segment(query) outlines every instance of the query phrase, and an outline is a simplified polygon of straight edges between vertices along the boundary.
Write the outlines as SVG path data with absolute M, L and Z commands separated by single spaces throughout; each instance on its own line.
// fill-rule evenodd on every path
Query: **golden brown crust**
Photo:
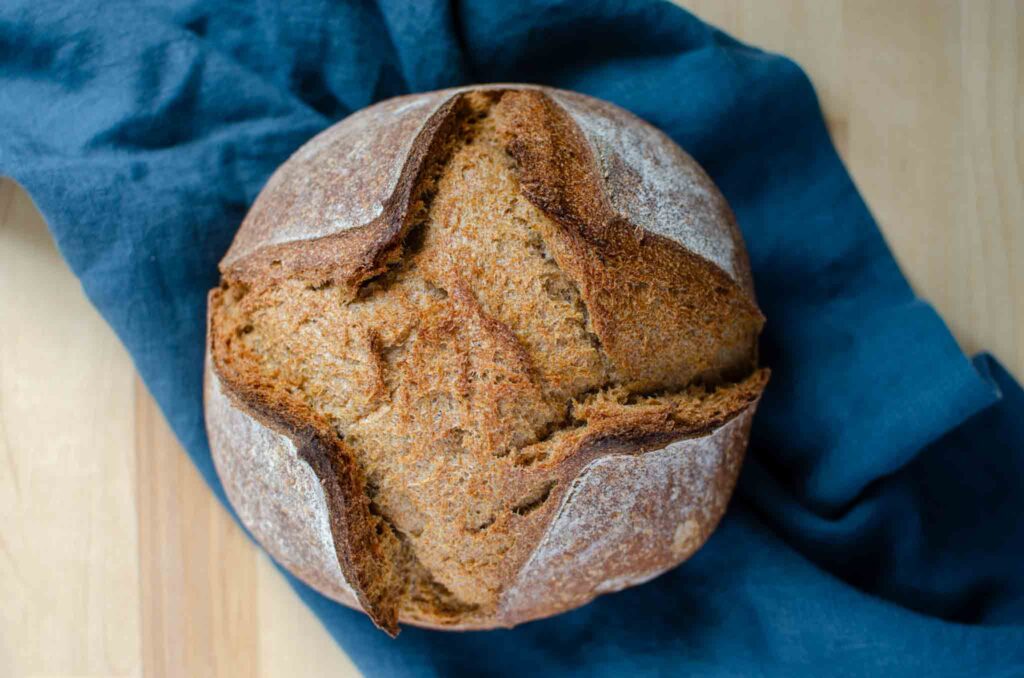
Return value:
M 223 285 L 210 293 L 210 365 L 225 393 L 259 425 L 287 436 L 322 483 L 333 544 L 343 580 L 377 625 L 395 634 L 398 621 L 455 629 L 513 624 L 576 606 L 601 590 L 601 563 L 590 563 L 580 586 L 531 584 L 522 580 L 559 523 L 579 512 L 580 480 L 586 473 L 653 473 L 615 470 L 611 458 L 629 458 L 714 440 L 714 456 L 687 506 L 702 505 L 682 548 L 664 540 L 630 541 L 645 528 L 635 524 L 619 541 L 628 550 L 625 570 L 607 567 L 611 579 L 664 569 L 690 554 L 714 528 L 733 485 L 753 409 L 768 377 L 756 367 L 756 339 L 763 321 L 750 294 L 742 253 L 728 253 L 732 274 L 667 237 L 631 224 L 612 204 L 592 146 L 568 114 L 540 89 L 508 87 L 444 96 L 434 93 L 387 109 L 419 104 L 426 119 L 401 118 L 398 131 L 376 135 L 393 150 L 403 135 L 413 137 L 379 215 L 333 232 L 324 224 L 288 226 L 300 239 L 281 243 L 273 224 L 320 218 L 298 202 L 296 168 L 285 165 L 254 207 L 222 268 Z M 431 454 L 450 450 L 475 468 L 463 484 L 445 481 L 425 491 L 408 488 L 444 468 Z M 345 203 L 345 186 L 314 177 L 317 199 Z M 639 517 L 664 529 L 669 513 L 657 514 L 650 497 Z M 318 157 L 299 151 L 296 167 L 316 176 Z M 674 451 L 668 463 L 685 477 L 688 462 Z M 326 342 L 322 354 L 300 342 L 314 335 Z M 735 238 L 730 212 L 721 225 L 724 241 Z M 518 224 L 497 242 L 487 240 L 507 223 Z M 342 382 L 345 405 L 333 399 Z
M 341 571 L 330 529 L 327 503 L 320 480 L 309 466 L 301 460 L 291 439 L 265 427 L 225 394 L 207 356 L 204 373 L 204 400 L 212 458 L 229 499 L 243 522 L 252 529 L 258 540 L 280 563 L 323 594 L 352 606 L 358 606 L 354 592 Z
M 590 149 L 609 203 L 620 217 L 637 227 L 675 242 L 717 266 L 742 287 L 753 302 L 755 298 L 748 258 L 732 209 L 700 166 L 661 131 L 628 112 L 609 103 L 574 92 L 562 90 L 544 90 L 547 95 L 572 119 Z
M 434 92 L 389 99 L 354 114 L 310 140 L 273 174 L 253 205 L 222 262 L 222 267 L 229 266 L 265 247 L 283 243 L 314 239 L 388 219 L 386 204 L 399 211 L 405 209 L 401 199 L 428 148 L 435 127 L 448 119 L 453 98 L 450 92 Z
M 365 280 L 381 273 L 400 256 L 400 250 L 412 212 L 418 209 L 414 192 L 426 179 L 423 174 L 446 150 L 454 134 L 456 98 L 451 98 L 431 115 L 416 134 L 407 158 L 396 160 L 404 162 L 394 190 L 384 202 L 381 214 L 372 221 L 317 238 L 317 246 L 311 248 L 309 240 L 297 240 L 263 246 L 256 245 L 260 238 L 270 239 L 274 224 L 295 216 L 294 202 L 302 199 L 300 195 L 289 194 L 277 200 L 265 200 L 256 204 L 231 248 L 246 254 L 230 254 L 220 268 L 224 277 L 250 285 L 264 286 L 300 276 L 308 285 L 319 286 L 335 284 L 353 288 Z M 346 185 L 332 185 L 324 188 L 324 200 L 331 200 L 331 191 L 348 193 L 363 189 Z M 302 213 L 298 218 L 313 219 L 317 217 Z M 345 179 L 364 174 L 357 171 Z M 391 134 L 383 138 L 391 142 Z
M 748 408 L 706 437 L 677 439 L 666 445 L 663 440 L 653 440 L 638 450 L 636 440 L 610 439 L 589 452 L 587 464 L 572 469 L 573 479 L 542 537 L 505 592 L 497 619 L 502 625 L 511 626 L 525 619 L 543 618 L 582 605 L 597 596 L 642 583 L 683 561 L 702 545 L 718 524 L 734 486 L 747 441 L 753 411 Z
M 507 149 L 517 161 L 525 195 L 564 227 L 553 241 L 556 260 L 579 287 L 596 333 L 621 374 L 641 390 L 676 388 L 698 379 L 721 381 L 723 370 L 738 369 L 738 374 L 749 372 L 754 363 L 742 364 L 741 355 L 753 356 L 763 317 L 747 293 L 720 268 L 665 237 L 647 232 L 616 214 L 602 192 L 595 162 L 582 136 L 566 113 L 548 97 L 538 91 L 510 92 L 499 105 L 505 108 Z M 665 361 L 666 355 L 677 356 L 679 361 Z M 689 336 L 678 331 L 688 327 Z
M 342 574 L 354 593 L 357 601 L 378 627 L 392 635 L 397 634 L 396 582 L 379 583 L 381 567 L 391 565 L 392 555 L 374 533 L 378 523 L 369 515 L 369 503 L 363 488 L 365 483 L 349 452 L 327 422 L 304 407 L 276 384 L 247 375 L 235 362 L 229 348 L 232 337 L 217 332 L 213 318 L 216 310 L 222 308 L 223 289 L 212 290 L 208 301 L 211 365 L 220 387 L 236 407 L 267 429 L 278 432 L 288 437 L 297 451 L 297 456 L 309 466 L 319 480 L 326 498 L 329 524 L 335 550 Z

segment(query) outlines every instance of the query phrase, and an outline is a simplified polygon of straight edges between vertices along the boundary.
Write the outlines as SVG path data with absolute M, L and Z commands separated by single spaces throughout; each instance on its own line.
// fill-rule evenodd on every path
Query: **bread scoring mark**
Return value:
M 558 511 L 515 581 L 504 594 L 501 605 L 502 615 L 516 619 L 523 611 L 546 606 L 559 609 L 581 605 L 596 596 L 647 581 L 689 556 L 709 535 L 723 511 L 733 481 L 731 471 L 738 467 L 743 453 L 743 442 L 753 414 L 752 407 L 706 437 L 676 441 L 661 449 L 639 455 L 612 455 L 594 459 L 580 471 L 562 498 Z M 552 593 L 559 599 L 550 603 Z
M 475 517 L 464 522 L 467 533 L 480 535 L 509 533 L 507 522 L 515 517 L 539 527 L 551 518 L 554 508 L 548 497 L 566 495 L 556 479 L 538 486 L 544 491 L 537 492 L 537 472 L 549 473 L 544 468 L 556 468 L 560 479 L 573 472 L 573 454 L 586 448 L 588 454 L 602 454 L 601 450 L 631 446 L 637 452 L 664 444 L 666 435 L 675 436 L 701 431 L 701 426 L 716 426 L 725 418 L 735 416 L 750 400 L 723 398 L 727 412 L 704 411 L 695 423 L 688 420 L 685 412 L 690 394 L 687 389 L 664 389 L 657 397 L 664 399 L 679 396 L 683 414 L 681 419 L 672 407 L 648 408 L 649 403 L 638 402 L 634 392 L 613 414 L 620 416 L 629 408 L 643 409 L 644 420 L 630 423 L 606 415 L 611 409 L 585 419 L 577 414 L 578 407 L 622 387 L 618 380 L 609 376 L 612 368 L 591 320 L 591 312 L 573 282 L 553 284 L 551 278 L 544 281 L 542 293 L 553 300 L 561 299 L 576 307 L 576 313 L 582 318 L 583 338 L 596 354 L 603 368 L 601 378 L 585 388 L 567 391 L 575 398 L 563 399 L 563 404 L 533 435 L 512 443 L 517 454 L 497 461 L 507 468 L 509 496 L 522 498 L 497 507 L 487 503 L 473 504 Z M 389 416 L 402 379 L 400 373 L 408 358 L 409 348 L 421 343 L 442 346 L 457 334 L 438 340 L 437 331 L 458 333 L 458 327 L 438 326 L 424 336 L 422 326 L 415 326 L 401 338 L 372 337 L 365 342 L 368 358 L 353 361 L 373 366 L 372 386 L 366 390 L 377 402 L 357 415 L 354 422 L 357 426 Z M 434 577 L 434 571 L 413 557 L 405 557 L 406 579 L 425 583 L 420 588 L 416 584 L 406 591 L 402 617 L 414 623 L 472 625 L 474 619 L 487 619 L 493 612 L 489 607 L 468 603 Z M 430 298 L 432 303 L 461 304 L 467 308 L 477 306 L 480 327 L 487 327 L 486 334 L 492 337 L 503 336 L 511 356 L 526 351 L 530 333 L 524 331 L 502 311 L 501 299 L 485 299 L 472 285 L 446 283 L 442 286 L 427 280 L 421 291 L 423 298 Z M 436 191 L 428 186 L 424 192 L 418 186 L 416 194 L 410 194 L 408 212 L 414 225 L 402 232 L 407 233 L 404 244 L 391 251 L 384 268 L 378 268 L 374 278 L 360 280 L 355 298 L 347 298 L 343 303 L 374 304 L 393 289 L 404 265 L 413 259 L 417 249 L 411 242 L 424 230 L 414 227 L 430 209 Z M 459 398 L 431 399 L 432 407 L 438 407 L 443 421 L 445 411 L 454 410 L 465 400 L 475 378 L 484 378 L 491 388 L 506 388 L 510 376 L 499 372 L 474 372 L 473 362 L 463 358 L 452 366 L 459 375 L 462 392 Z M 444 448 L 453 452 L 442 457 L 450 466 L 445 473 L 466 474 L 467 446 L 472 444 L 473 433 L 456 426 L 446 433 Z M 561 454 L 536 456 L 537 469 L 529 469 L 530 464 L 517 464 L 513 461 L 525 458 L 520 453 L 544 441 L 558 441 Z M 528 553 L 534 528 L 519 530 L 519 539 L 527 550 L 515 545 L 502 559 L 509 564 L 508 572 L 514 572 Z M 418 537 L 416 527 L 400 528 L 387 518 L 387 510 L 379 506 L 375 510 L 383 516 L 389 533 L 402 542 L 406 556 L 416 556 L 407 536 Z M 373 441 L 351 425 L 341 426 L 334 424 L 334 429 L 352 445 L 372 445 Z M 314 278 L 304 289 L 318 295 L 330 295 L 337 291 L 333 278 Z M 555 256 L 549 251 L 545 235 L 539 238 L 535 247 L 542 258 L 552 263 L 552 269 L 564 275 Z M 266 266 L 254 271 L 290 270 L 287 260 L 275 254 Z M 528 380 L 545 388 L 545 379 L 539 378 L 537 366 L 533 365 L 523 371 L 530 374 Z M 301 244 L 305 248 L 322 250 L 327 244 L 326 240 Z M 300 324 L 304 327 L 325 325 L 319 318 L 306 319 Z M 293 395 L 298 395 L 307 386 L 301 381 L 288 388 Z M 501 88 L 488 88 L 492 102 L 501 96 Z M 339 226 L 327 225 L 318 234 L 335 233 Z M 458 271 L 466 264 L 463 260 L 452 260 L 452 267 Z M 465 137 L 465 146 L 475 145 L 474 137 Z M 732 393 L 733 384 L 723 384 L 722 391 Z M 339 239 L 339 251 L 352 253 Z M 251 337 L 250 331 L 239 333 L 238 338 Z M 357 394 L 343 396 L 350 403 Z M 700 407 L 704 407 L 704 398 L 697 398 Z M 398 115 L 415 107 L 404 107 Z M 517 214 L 511 217 L 517 221 L 523 218 Z M 461 432 L 456 436 L 448 434 L 456 430 Z M 270 365 L 274 371 L 282 365 Z M 465 556 L 456 549 L 456 557 Z M 490 593 L 499 593 L 500 585 Z M 352 224 L 340 228 L 352 229 Z
M 695 380 L 724 381 L 753 369 L 757 334 L 763 321 L 748 291 L 713 263 L 667 238 L 639 227 L 614 208 L 613 199 L 625 188 L 621 177 L 602 177 L 594 149 L 571 118 L 553 99 L 536 92 L 509 92 L 500 102 L 507 153 L 514 157 L 524 196 L 559 225 L 544 238 L 554 259 L 575 285 L 585 308 L 588 326 L 611 365 L 615 380 L 641 392 L 681 388 Z M 721 224 L 728 238 L 730 223 Z
M 554 478 L 543 482 L 530 491 L 511 508 L 512 512 L 519 516 L 527 515 L 541 506 L 546 502 L 557 482 Z
M 358 608 L 356 593 L 340 568 L 328 519 L 327 501 L 319 479 L 306 462 L 298 457 L 297 450 L 291 439 L 266 427 L 232 404 L 222 390 L 220 380 L 212 369 L 208 358 L 206 366 L 206 419 L 213 459 L 232 505 L 257 540 L 282 565 L 303 575 L 307 582 L 326 595 Z
M 616 186 L 608 194 L 614 208 L 634 225 L 676 241 L 694 253 L 716 264 L 738 283 L 745 286 L 745 279 L 738 274 L 744 262 L 739 258 L 742 250 L 737 231 L 721 228 L 732 221 L 731 210 L 697 163 L 658 129 L 635 117 L 631 124 L 623 124 L 622 118 L 628 114 L 601 101 L 569 92 L 555 91 L 549 95 L 567 111 L 591 144 L 602 175 Z M 665 209 L 667 205 L 680 205 L 680 210 Z
M 634 438 L 637 443 L 645 436 L 693 437 L 703 435 L 727 423 L 757 401 L 769 377 L 767 370 L 758 370 L 734 382 L 710 384 L 695 383 L 685 388 L 669 390 L 647 395 L 631 392 L 620 384 L 609 384 L 582 394 L 572 401 L 566 419 L 550 429 L 543 438 L 516 451 L 513 461 L 519 467 L 539 466 L 545 468 L 556 466 L 583 447 L 592 446 L 598 441 Z
M 264 247 L 317 239 L 372 223 L 379 217 L 398 184 L 403 162 L 426 122 L 450 100 L 466 92 L 543 91 L 565 109 L 587 137 L 601 166 L 604 179 L 618 184 L 611 195 L 616 208 L 636 225 L 669 238 L 713 262 L 746 288 L 750 285 L 740 237 L 727 204 L 715 190 L 698 164 L 660 131 L 639 118 L 599 100 L 573 92 L 519 83 L 465 86 L 396 98 L 360 110 L 311 139 L 271 176 L 247 217 L 248 227 L 242 229 L 221 264 L 227 267 Z M 364 186 L 357 174 L 379 178 L 372 186 Z M 674 204 L 687 205 L 680 213 L 658 208 Z M 635 203 L 626 198 L 633 193 L 640 199 Z M 730 224 L 726 238 L 721 223 Z M 287 206 L 284 210 L 271 206 L 271 202 Z
M 273 174 L 247 216 L 248 227 L 241 229 L 221 266 L 229 266 L 260 249 L 285 243 L 317 239 L 371 223 L 382 215 L 384 207 L 396 192 L 406 159 L 425 124 L 451 97 L 449 92 L 392 99 L 361 110 L 312 138 Z

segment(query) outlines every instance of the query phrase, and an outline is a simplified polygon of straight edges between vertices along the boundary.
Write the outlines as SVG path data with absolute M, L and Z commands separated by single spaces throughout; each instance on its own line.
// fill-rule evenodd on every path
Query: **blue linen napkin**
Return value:
M 373 628 L 366 618 L 289 581 L 363 671 L 375 675 L 693 674 L 720 676 L 781 675 L 1024 675 L 1024 392 L 990 356 L 967 360 L 929 304 L 914 297 L 830 143 L 811 84 L 794 63 L 742 44 L 675 7 L 654 1 L 467 2 L 190 1 L 6 0 L 0 6 L 0 170 L 26 186 L 87 294 L 121 338 L 185 448 L 220 499 L 225 498 L 210 461 L 200 400 L 206 291 L 217 283 L 216 266 L 249 205 L 273 169 L 309 137 L 347 114 L 384 97 L 472 82 L 537 82 L 580 91 L 615 102 L 657 125 L 701 161 L 733 205 L 749 246 L 759 300 L 768 320 L 762 342 L 763 361 L 775 372 L 759 412 L 739 489 L 721 528 L 693 559 L 649 584 L 598 600 L 574 612 L 509 631 L 449 634 L 407 628 L 395 642 Z

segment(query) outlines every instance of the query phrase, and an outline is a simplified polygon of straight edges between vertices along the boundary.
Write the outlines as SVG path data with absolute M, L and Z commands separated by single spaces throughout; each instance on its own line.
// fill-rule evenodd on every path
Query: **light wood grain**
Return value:
M 261 552 L 252 545 L 213 498 L 171 434 L 115 337 L 87 302 L 61 260 L 27 196 L 9 180 L 0 180 L 0 516 L 0 676 L 352 676 L 356 670 Z M 916 0 L 696 0 L 681 3 L 741 39 L 792 56 L 808 71 L 819 93 L 833 137 L 914 287 L 940 310 L 967 351 L 989 348 L 1020 378 L 1024 373 L 1024 193 L 1020 166 L 1024 151 L 1024 4 L 1010 0 L 947 2 Z
M 259 635 L 258 597 L 256 587 L 256 558 L 243 533 L 226 517 L 225 512 L 202 482 L 188 457 L 181 453 L 172 434 L 140 381 L 136 381 L 136 453 L 141 570 L 143 651 L 145 675 L 164 677 L 183 675 L 256 676 L 257 670 Z M 166 638 L 181 639 L 175 643 L 155 642 Z
M 132 675 L 140 669 L 139 556 L 135 488 L 133 377 L 130 361 L 110 330 L 87 303 L 76 282 L 59 257 L 34 206 L 9 182 L 0 183 L 0 517 L 0 675 L 67 674 Z
M 128 355 L 88 301 L 56 250 L 42 220 L 26 194 L 10 180 L 0 180 L 0 515 L 4 516 L 0 542 L 0 676 L 293 676 L 351 676 L 359 673 L 262 553 L 254 547 L 212 495 L 168 428 L 151 397 L 135 375 Z

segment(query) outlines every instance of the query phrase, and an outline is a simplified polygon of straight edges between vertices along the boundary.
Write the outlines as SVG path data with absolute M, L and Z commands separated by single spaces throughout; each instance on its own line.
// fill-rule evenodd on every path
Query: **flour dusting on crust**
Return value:
M 435 92 L 391 99 L 361 110 L 312 138 L 273 174 L 254 204 L 244 227 L 221 264 L 228 265 L 263 247 L 294 241 L 315 239 L 367 224 L 383 214 L 384 204 L 394 194 L 406 159 L 418 134 L 426 122 L 452 95 Z
M 729 225 L 733 221 L 729 207 L 700 166 L 661 131 L 620 108 L 599 100 L 560 90 L 549 90 L 548 94 L 569 113 L 593 148 L 596 162 L 608 186 L 606 192 L 615 210 L 635 225 L 678 242 L 691 251 L 718 265 L 736 281 L 743 285 L 738 273 L 741 267 L 737 259 L 740 249 L 736 234 Z
M 355 594 L 340 569 L 330 528 L 325 494 L 316 475 L 306 462 L 298 458 L 295 445 L 290 439 L 267 428 L 232 404 L 222 391 L 220 381 L 207 361 L 206 386 L 207 424 L 213 458 L 227 494 L 239 516 L 263 547 L 280 563 L 326 595 L 354 607 L 358 607 Z
M 417 94 L 386 101 L 355 114 L 310 140 L 275 172 L 254 205 L 221 266 L 228 266 L 266 247 L 287 242 L 313 240 L 387 219 L 407 179 L 402 173 L 427 123 L 454 97 L 464 91 L 541 89 L 569 114 L 589 144 L 609 202 L 619 216 L 650 233 L 668 238 L 718 266 L 748 292 L 752 290 L 747 262 L 731 210 L 702 169 L 664 134 L 620 108 L 576 93 L 524 85 L 502 84 Z M 706 540 L 724 511 L 739 469 L 755 405 L 704 438 L 678 441 L 660 450 L 600 457 L 559 471 L 559 491 L 569 485 L 556 510 L 551 500 L 546 527 L 537 528 L 516 561 L 526 563 L 507 578 L 498 611 L 485 624 L 515 623 L 575 607 L 599 595 L 647 581 L 689 557 Z M 207 422 L 214 460 L 231 502 L 253 534 L 277 561 L 327 596 L 358 609 L 357 597 L 338 564 L 325 492 L 312 468 L 298 456 L 293 440 L 260 424 L 224 394 L 208 359 L 206 380 Z M 468 622 L 445 628 L 472 628 Z
M 568 112 L 591 145 L 613 207 L 636 226 L 671 239 L 719 266 L 741 285 L 749 286 L 743 274 L 742 247 L 729 206 L 699 165 L 662 132 L 627 111 L 597 99 L 569 91 L 519 84 L 492 84 L 415 94 L 386 100 L 355 113 L 311 139 L 272 175 L 251 209 L 244 226 L 221 264 L 227 266 L 266 246 L 323 237 L 371 223 L 383 213 L 383 207 L 396 191 L 404 161 L 428 119 L 456 95 L 468 91 L 541 89 Z
M 724 510 L 730 493 L 714 490 L 724 482 L 733 482 L 740 463 L 754 408 L 750 408 L 730 422 L 704 438 L 677 441 L 660 450 L 637 455 L 617 455 L 599 458 L 587 465 L 574 480 L 549 528 L 502 601 L 502 615 L 514 619 L 519 611 L 535 607 L 544 600 L 562 610 L 582 604 L 596 596 L 642 583 L 666 571 L 692 554 L 710 534 Z

